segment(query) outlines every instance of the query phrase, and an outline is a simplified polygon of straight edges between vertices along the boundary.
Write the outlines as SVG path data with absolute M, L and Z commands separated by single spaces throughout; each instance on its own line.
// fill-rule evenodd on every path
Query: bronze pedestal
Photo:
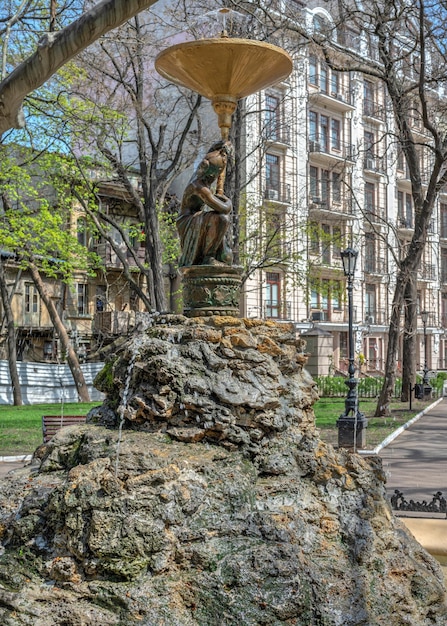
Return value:
M 241 281 L 241 268 L 229 266 L 195 265 L 181 268 L 183 276 L 183 288 L 184 314 L 189 317 L 220 315 L 239 316 L 239 304 Z

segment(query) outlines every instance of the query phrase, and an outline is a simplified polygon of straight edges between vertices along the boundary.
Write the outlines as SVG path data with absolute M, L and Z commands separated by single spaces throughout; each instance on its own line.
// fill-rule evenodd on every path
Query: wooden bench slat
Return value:
M 66 415 L 62 416 L 50 415 L 43 415 L 42 420 L 43 441 L 46 443 L 55 435 L 57 431 L 66 426 L 82 423 L 85 423 L 86 419 L 86 415 Z

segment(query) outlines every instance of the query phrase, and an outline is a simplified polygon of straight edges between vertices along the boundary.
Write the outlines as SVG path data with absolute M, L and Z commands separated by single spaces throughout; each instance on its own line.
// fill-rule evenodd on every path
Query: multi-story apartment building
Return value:
M 111 243 L 90 233 L 85 213 L 76 204 L 72 211 L 70 227 L 81 245 L 96 253 L 100 261 L 100 268 L 91 275 L 85 271 L 77 271 L 69 284 L 57 279 L 42 275 L 45 285 L 70 335 L 71 341 L 81 361 L 86 360 L 118 336 L 125 334 L 135 326 L 138 314 L 144 307 L 127 280 L 123 271 L 124 265 Z M 56 362 L 64 358 L 61 352 L 61 346 L 47 310 L 28 271 L 17 262 L 13 253 L 2 251 L 7 283 L 11 293 L 11 303 L 17 334 L 17 355 L 19 360 Z M 126 228 L 133 223 L 137 224 L 137 216 L 122 186 L 114 180 L 99 182 L 97 196 L 102 210 L 120 226 Z M 143 276 L 137 268 L 135 258 L 144 263 L 145 259 L 144 243 L 135 237 L 133 256 L 127 248 L 118 229 L 111 228 L 114 244 L 121 250 L 131 271 L 144 291 Z M 2 344 L 0 358 L 6 358 L 6 345 Z M 2 340 L 6 338 L 6 329 L 3 325 Z
M 295 57 L 295 70 L 287 82 L 251 98 L 246 109 L 257 112 L 248 117 L 246 132 L 246 152 L 253 155 L 249 171 L 260 162 L 259 174 L 247 188 L 247 204 L 260 206 L 258 222 L 252 215 L 247 221 L 248 229 L 264 235 L 264 242 L 271 239 L 271 214 L 282 224 L 276 231 L 278 256 L 265 254 L 267 261 L 252 273 L 245 286 L 245 315 L 292 320 L 299 331 L 306 332 L 315 325 L 331 334 L 330 358 L 326 360 L 332 371 L 346 370 L 348 352 L 346 286 L 339 252 L 350 244 L 359 252 L 354 283 L 354 327 L 357 355 L 364 371 L 374 374 L 384 371 L 389 318 L 393 294 L 396 262 L 413 233 L 415 215 L 408 172 L 395 138 L 394 119 L 382 82 L 362 72 L 338 72 L 331 69 L 318 47 L 303 46 Z M 427 364 L 430 369 L 445 369 L 447 361 L 447 198 L 446 193 L 440 195 L 434 214 L 423 259 L 418 276 L 418 309 L 429 313 L 424 333 L 423 321 L 418 316 L 417 367 L 423 369 L 427 343 Z M 412 132 L 421 137 L 420 158 L 423 184 L 427 184 L 430 157 L 417 107 L 411 120 Z M 325 8 L 299 5 L 301 20 L 317 29 L 332 21 Z M 375 58 L 376 51 L 350 30 L 343 33 L 343 45 L 361 56 Z M 249 231 L 247 238 L 247 255 L 256 253 Z

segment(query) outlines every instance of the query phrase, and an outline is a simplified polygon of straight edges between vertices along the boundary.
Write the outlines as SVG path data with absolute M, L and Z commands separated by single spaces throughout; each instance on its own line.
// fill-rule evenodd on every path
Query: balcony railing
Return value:
M 352 198 L 335 196 L 335 200 L 333 193 L 326 197 L 314 196 L 314 195 L 309 198 L 309 209 L 315 211 L 329 211 L 348 215 L 352 213 Z
M 363 104 L 363 114 L 366 116 L 381 120 L 384 120 L 385 116 L 385 112 L 383 107 L 373 100 L 369 99 L 364 99 Z
M 264 191 L 264 199 L 268 201 L 278 202 L 283 203 L 291 203 L 291 191 L 290 184 L 278 184 L 280 185 L 267 186 Z
M 422 263 L 419 269 L 418 274 L 419 279 L 432 281 L 436 280 L 436 268 L 434 264 L 432 264 Z
M 291 320 L 291 301 L 286 301 L 266 300 L 264 303 L 264 317 L 268 318 L 284 320 Z
M 384 275 L 387 272 L 385 260 L 381 259 L 377 259 L 373 257 L 367 256 L 365 259 L 364 271 L 367 273 Z
M 317 139 L 310 139 L 308 145 L 309 153 L 320 153 L 329 155 L 334 157 L 341 158 L 352 161 L 355 159 L 355 147 L 351 144 L 340 141 L 335 146 L 333 142 L 316 140 Z
M 291 141 L 291 136 L 290 127 L 283 126 L 270 124 L 267 124 L 265 128 L 265 138 L 267 141 L 276 142 L 288 145 L 290 145 Z
M 109 243 L 100 243 L 95 246 L 95 251 L 103 261 L 106 267 L 111 268 L 121 268 L 123 265 L 119 257 L 112 247 Z M 123 244 L 121 244 L 120 249 L 123 255 L 130 267 L 137 267 L 135 260 L 128 248 Z M 135 250 L 136 257 L 143 264 L 145 260 L 145 248 L 142 246 Z
M 387 311 L 383 309 L 373 308 L 367 309 L 365 311 L 365 317 L 364 322 L 369 325 L 380 324 L 378 325 L 388 324 L 388 315 Z
M 385 157 L 372 154 L 366 154 L 364 157 L 364 169 L 371 171 L 380 173 L 384 173 L 386 169 L 385 164 Z
M 413 218 L 409 216 L 403 217 L 405 216 L 398 216 L 398 227 L 404 229 L 413 229 L 414 225 L 413 222 Z
M 371 221 L 371 222 L 375 222 L 382 223 L 386 220 L 386 211 L 384 207 L 378 207 L 375 205 L 369 204 L 365 204 L 365 217 Z

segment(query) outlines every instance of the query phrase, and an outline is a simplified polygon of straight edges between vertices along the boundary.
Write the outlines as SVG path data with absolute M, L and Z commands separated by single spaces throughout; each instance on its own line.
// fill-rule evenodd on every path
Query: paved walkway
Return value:
M 22 468 L 31 461 L 29 455 L 26 457 L 0 457 L 0 479 L 9 473 L 16 469 Z
M 383 461 L 383 467 L 387 477 L 387 491 L 390 496 L 397 489 L 401 490 L 407 500 L 413 499 L 420 502 L 424 500 L 430 502 L 437 491 L 441 491 L 443 495 L 447 500 L 447 398 L 443 399 L 387 446 L 381 450 L 379 454 Z

